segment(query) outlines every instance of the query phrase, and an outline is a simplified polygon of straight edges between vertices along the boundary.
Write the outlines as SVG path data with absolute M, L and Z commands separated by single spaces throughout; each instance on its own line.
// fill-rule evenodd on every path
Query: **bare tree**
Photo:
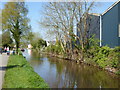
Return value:
M 81 53 L 82 58 L 81 58 L 83 61 L 83 55 L 85 47 L 87 40 L 87 31 L 88 33 L 87 24 L 87 19 L 89 11 L 90 11 L 94 4 L 94 2 L 90 2 L 84 1 L 86 2 L 51 2 L 45 6 L 44 14 L 44 18 L 43 21 L 40 22 L 41 25 L 46 27 L 47 28 L 48 28 L 54 32 L 58 33 L 59 39 L 61 42 L 61 44 L 63 39 L 64 39 L 66 43 L 68 41 L 70 43 L 70 47 L 69 51 L 70 55 L 69 54 L 70 58 L 71 58 L 73 54 L 72 46 L 73 42 L 72 41 L 76 39 L 78 39 L 81 46 L 82 46 Z M 77 28 L 80 34 L 80 37 L 79 37 L 75 34 L 74 33 L 74 29 L 72 29 L 76 26 L 74 25 L 78 25 L 78 28 Z M 66 49 L 65 45 L 63 45 L 64 51 L 66 51 Z

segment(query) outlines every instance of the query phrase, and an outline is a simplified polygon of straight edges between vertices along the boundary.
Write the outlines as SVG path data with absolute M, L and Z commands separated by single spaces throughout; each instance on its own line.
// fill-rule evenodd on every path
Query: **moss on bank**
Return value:
M 10 55 L 8 62 L 8 64 L 4 80 L 3 88 L 47 88 L 49 87 L 39 75 L 35 72 L 34 71 L 32 67 L 30 65 L 22 55 Z

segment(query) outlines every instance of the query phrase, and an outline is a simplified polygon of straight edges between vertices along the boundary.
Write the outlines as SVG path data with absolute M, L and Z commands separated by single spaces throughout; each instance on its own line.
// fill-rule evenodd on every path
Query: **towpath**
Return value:
M 9 56 L 5 53 L 1 54 L 0 55 L 0 90 L 2 89 L 2 85 L 4 80 L 4 77 L 6 69 Z

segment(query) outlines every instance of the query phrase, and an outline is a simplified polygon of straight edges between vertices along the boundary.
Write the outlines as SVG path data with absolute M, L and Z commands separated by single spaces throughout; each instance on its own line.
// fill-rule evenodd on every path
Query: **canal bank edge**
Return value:
M 7 67 L 6 70 L 7 68 L 4 79 L 3 88 L 49 88 L 48 84 L 46 83 L 45 82 L 36 72 L 34 72 L 33 68 L 32 68 L 25 58 L 21 55 L 10 55 Z
M 59 55 L 51 53 L 44 52 L 42 53 L 46 53 L 47 55 L 51 55 L 50 56 L 59 58 L 67 60 L 73 61 L 79 64 L 80 63 L 82 63 L 86 65 L 96 67 L 100 69 L 104 70 L 112 74 L 119 75 L 120 75 L 120 73 L 117 73 L 120 71 L 114 68 L 103 68 L 97 65 L 94 65 L 89 63 L 83 62 L 86 60 L 81 61 L 81 60 L 72 59 L 66 58 L 62 55 Z

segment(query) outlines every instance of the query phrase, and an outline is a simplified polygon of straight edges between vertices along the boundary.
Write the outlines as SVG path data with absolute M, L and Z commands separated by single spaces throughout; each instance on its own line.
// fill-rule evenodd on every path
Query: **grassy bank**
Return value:
M 32 67 L 30 65 L 22 55 L 10 55 L 8 62 L 8 64 L 4 80 L 3 88 L 47 88 L 49 87 L 39 75 L 35 72 L 34 71 Z
M 79 49 L 79 53 L 74 53 L 74 49 L 73 52 L 72 56 L 70 59 L 69 56 L 70 54 L 69 53 L 63 54 L 61 48 L 58 47 L 58 45 L 52 45 L 47 47 L 45 51 L 49 53 L 49 55 L 59 57 L 64 59 L 76 61 L 77 63 L 80 62 L 84 63 L 88 65 L 91 65 L 96 67 L 101 68 L 110 72 L 113 73 L 120 75 L 120 47 L 111 48 L 107 46 L 100 47 L 99 45 L 95 44 L 96 45 L 92 45 L 85 51 L 84 52 L 84 59 L 82 62 L 81 58 L 81 54 Z

